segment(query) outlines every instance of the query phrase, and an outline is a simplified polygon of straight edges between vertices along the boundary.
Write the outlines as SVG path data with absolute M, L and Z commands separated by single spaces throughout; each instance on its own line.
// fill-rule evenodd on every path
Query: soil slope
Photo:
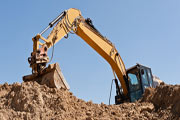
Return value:
M 16 83 L 9 85 L 6 83 L 0 86 L 0 120 L 60 120 L 160 120 L 158 119 L 180 120 L 180 86 L 178 85 L 172 86 L 174 85 L 162 85 L 156 88 L 157 89 L 149 88 L 147 89 L 142 99 L 134 103 L 126 103 L 119 105 L 107 105 L 102 103 L 100 104 L 95 104 L 90 101 L 86 102 L 83 100 L 76 98 L 72 93 L 67 90 L 61 89 L 49 88 L 44 85 L 40 85 L 35 82 L 23 82 L 22 84 Z

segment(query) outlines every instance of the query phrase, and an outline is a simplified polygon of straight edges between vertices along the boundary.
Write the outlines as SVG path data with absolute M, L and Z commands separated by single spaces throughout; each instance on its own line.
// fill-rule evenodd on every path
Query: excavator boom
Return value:
M 31 56 L 28 60 L 32 69 L 33 73 L 33 75 L 40 76 L 44 75 L 45 66 L 49 61 L 49 59 L 47 55 L 47 50 L 52 47 L 64 37 L 66 38 L 68 37 L 68 33 L 74 33 L 80 37 L 89 45 L 100 55 L 109 63 L 112 69 L 114 75 L 116 86 L 116 90 L 117 96 L 121 96 L 121 99 L 125 100 L 129 99 L 129 80 L 126 71 L 125 66 L 120 56 L 120 55 L 114 45 L 96 29 L 89 18 L 88 19 L 84 19 L 79 10 L 74 8 L 71 8 L 63 12 L 54 20 L 50 23 L 49 24 L 47 28 L 43 30 L 40 34 L 38 34 L 32 39 L 33 41 L 33 53 L 32 51 Z M 53 29 L 46 39 L 46 38 L 42 37 L 42 34 L 48 30 L 49 28 L 53 27 Z M 40 43 L 39 39 L 43 40 L 44 42 L 45 43 Z M 53 80 L 55 79 L 51 79 L 49 80 Z M 55 25 L 55 27 L 52 26 Z
M 61 21 L 57 23 L 57 24 L 49 35 L 47 39 L 48 42 L 45 44 L 49 47 L 48 48 L 52 47 L 52 45 L 56 43 L 69 33 L 71 31 L 72 31 L 82 38 L 85 42 L 89 45 L 104 58 L 104 59 L 108 61 L 108 62 L 111 66 L 113 70 L 116 74 L 121 83 L 121 85 L 123 89 L 125 95 L 127 95 L 127 90 L 125 80 L 126 72 L 124 64 L 114 45 L 106 38 L 99 33 L 95 28 L 89 21 L 84 19 L 81 15 L 80 11 L 76 9 L 72 8 L 68 10 L 67 10 L 66 14 L 62 19 Z

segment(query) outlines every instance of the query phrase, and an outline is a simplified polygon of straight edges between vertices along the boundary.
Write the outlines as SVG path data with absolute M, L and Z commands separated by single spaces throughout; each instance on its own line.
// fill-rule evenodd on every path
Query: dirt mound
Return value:
M 163 84 L 155 88 L 147 88 L 144 94 L 144 96 L 142 100 L 140 101 L 149 102 L 150 102 L 154 104 L 156 110 L 162 109 L 166 109 L 171 110 L 171 112 L 175 114 L 180 115 L 180 93 L 179 95 L 180 91 L 180 85 L 169 85 Z
M 163 91 L 159 93 L 164 95 L 163 92 L 166 86 L 161 86 L 154 90 L 146 90 L 146 94 L 142 100 L 134 103 L 126 103 L 119 105 L 107 105 L 102 103 L 100 104 L 95 104 L 90 101 L 86 102 L 82 100 L 77 98 L 70 92 L 66 90 L 62 89 L 49 88 L 44 85 L 40 85 L 35 82 L 28 82 L 20 84 L 16 83 L 11 85 L 6 84 L 0 85 L 0 120 L 18 119 L 37 120 L 69 120 L 127 120 L 132 120 L 130 119 L 139 120 L 147 120 L 151 119 L 155 120 L 164 119 L 178 119 L 179 107 L 174 107 L 175 105 L 179 106 L 178 98 L 174 99 L 175 94 L 179 91 L 180 86 L 168 86 L 171 91 L 166 92 L 167 97 L 171 95 L 174 100 L 169 100 L 167 104 L 162 102 L 166 95 L 162 98 L 156 94 L 161 90 Z M 166 107 L 163 107 L 164 103 Z M 174 93 L 172 92 L 177 91 Z

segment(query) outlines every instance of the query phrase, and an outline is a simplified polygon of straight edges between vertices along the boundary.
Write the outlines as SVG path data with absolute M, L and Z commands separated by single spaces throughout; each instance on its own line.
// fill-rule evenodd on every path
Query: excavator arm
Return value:
M 34 73 L 37 73 L 41 71 L 49 61 L 49 59 L 47 56 L 47 50 L 52 47 L 59 41 L 64 37 L 68 37 L 68 33 L 74 33 L 78 35 L 80 37 L 98 53 L 111 65 L 115 79 L 116 86 L 117 90 L 116 89 L 117 94 L 122 95 L 126 97 L 128 96 L 128 84 L 125 66 L 120 56 L 120 55 L 114 45 L 105 37 L 101 35 L 98 31 L 92 24 L 91 20 L 89 19 L 85 19 L 81 16 L 81 12 L 76 9 L 72 8 L 66 11 L 65 11 L 53 21 L 50 23 L 48 27 L 39 34 L 38 34 L 32 39 L 33 41 L 33 53 L 32 51 L 31 56 L 29 59 L 30 66 L 31 66 Z M 42 36 L 42 35 L 48 28 L 53 27 L 54 23 L 56 25 L 48 36 L 47 39 L 43 37 Z M 117 77 L 123 90 L 121 90 L 121 89 L 116 78 L 117 75 Z M 40 42 L 40 39 L 45 42 L 44 43 Z

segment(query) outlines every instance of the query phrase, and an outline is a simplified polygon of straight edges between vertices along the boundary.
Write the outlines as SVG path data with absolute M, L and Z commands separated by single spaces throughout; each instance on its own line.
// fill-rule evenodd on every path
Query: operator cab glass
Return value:
M 146 67 L 141 67 L 141 71 L 140 69 L 141 74 L 141 78 L 143 91 L 144 92 L 147 87 L 153 87 L 153 83 L 151 69 Z
M 133 102 L 141 98 L 145 90 L 145 88 L 149 87 L 153 87 L 153 83 L 151 69 L 147 67 L 137 64 L 137 65 L 127 70 L 128 79 L 129 89 L 129 95 L 131 102 Z

